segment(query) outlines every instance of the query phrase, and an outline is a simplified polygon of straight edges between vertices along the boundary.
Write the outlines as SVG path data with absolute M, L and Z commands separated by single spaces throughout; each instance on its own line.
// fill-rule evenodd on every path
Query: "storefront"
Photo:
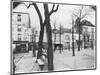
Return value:
M 28 43 L 30 42 L 26 41 L 13 41 L 14 46 L 15 44 L 15 48 L 14 52 L 16 53 L 27 52 L 28 50 Z

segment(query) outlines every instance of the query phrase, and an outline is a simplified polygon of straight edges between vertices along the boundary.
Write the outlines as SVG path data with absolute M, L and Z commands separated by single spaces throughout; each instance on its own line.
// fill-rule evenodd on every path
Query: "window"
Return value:
M 21 41 L 21 38 L 18 38 L 18 41 Z
M 21 34 L 18 34 L 18 41 L 21 41 Z
M 21 26 L 21 24 L 18 24 L 18 26 Z
M 17 21 L 21 21 L 21 15 L 19 13 L 17 16 Z
M 21 28 L 18 28 L 18 32 L 22 31 L 21 30 Z
M 65 35 L 65 40 L 70 40 L 70 39 L 69 35 Z
M 23 37 L 24 41 L 28 40 L 27 39 L 27 37 Z

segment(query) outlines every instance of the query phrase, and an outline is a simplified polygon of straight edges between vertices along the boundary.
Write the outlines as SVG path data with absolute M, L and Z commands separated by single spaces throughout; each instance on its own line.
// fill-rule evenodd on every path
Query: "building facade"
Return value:
M 29 27 L 28 29 L 29 23 L 29 14 L 27 13 L 17 12 L 13 12 L 12 15 L 13 15 L 12 18 L 12 37 L 13 41 L 30 41 L 30 37 L 31 33 L 30 35 L 31 31 Z M 25 18 L 25 19 L 24 20 L 24 18 Z
M 30 23 L 29 23 L 29 14 L 28 13 L 23 13 L 23 12 L 14 12 L 12 13 L 12 43 L 13 43 L 13 45 L 15 45 L 15 46 L 13 46 L 15 49 L 19 50 L 19 48 L 21 46 L 23 47 L 23 51 L 25 49 L 25 50 L 28 50 L 28 42 L 30 42 L 31 41 L 31 34 L 33 33 L 31 32 L 31 28 L 29 28 L 29 25 Z M 14 47 L 17 47 L 17 48 Z M 18 49 L 17 49 L 18 48 Z
M 53 44 L 60 44 L 60 42 L 63 46 L 63 49 L 71 49 L 72 47 L 72 41 L 73 43 L 72 38 L 75 38 L 74 39 L 74 44 L 75 42 L 74 47 L 77 48 L 78 44 L 77 43 L 79 34 L 75 32 L 73 37 L 72 36 L 72 29 L 62 28 L 61 32 L 62 31 L 61 35 L 59 32 L 59 30 L 56 30 L 56 33 L 53 29 L 52 36 L 52 40 Z M 81 33 L 80 37 L 81 35 L 81 40 L 83 40 L 83 37 Z

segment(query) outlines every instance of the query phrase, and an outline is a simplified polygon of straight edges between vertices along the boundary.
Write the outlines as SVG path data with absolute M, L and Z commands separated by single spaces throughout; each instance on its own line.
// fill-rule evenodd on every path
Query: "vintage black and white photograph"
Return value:
M 84 70 L 92 70 L 96 69 L 96 6 L 94 5 L 71 4 L 63 3 L 56 3 L 42 2 L 28 1 L 12 0 L 11 3 L 11 54 L 12 62 L 11 60 L 12 65 L 11 68 L 12 74 L 21 74 L 32 73 L 51 72 L 65 71 Z

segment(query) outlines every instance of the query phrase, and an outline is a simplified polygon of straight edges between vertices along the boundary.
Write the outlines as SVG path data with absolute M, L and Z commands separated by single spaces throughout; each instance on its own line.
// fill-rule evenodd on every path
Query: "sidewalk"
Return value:
M 84 49 L 86 50 L 82 49 L 79 53 L 76 49 L 75 54 L 75 56 L 72 56 L 72 51 L 64 50 L 63 51 L 61 55 L 59 52 L 60 51 L 56 51 L 54 54 L 54 70 L 57 71 L 61 70 L 59 71 L 64 70 L 70 70 L 85 69 L 94 69 L 95 67 L 95 54 L 94 50 L 88 49 Z
M 39 71 L 39 68 L 37 64 L 35 64 L 36 58 L 37 57 L 32 57 L 32 53 L 25 53 L 24 55 L 16 65 L 16 68 L 15 73 L 27 73 Z
M 25 53 L 20 53 L 18 54 L 14 54 L 14 61 L 16 65 L 19 61 L 20 61 L 23 56 L 24 58 Z
M 76 49 L 75 52 L 75 56 L 72 56 L 72 51 L 70 50 L 71 51 L 65 50 L 63 50 L 61 54 L 60 54 L 58 50 L 57 49 L 54 53 L 54 71 L 68 70 L 72 70 L 85 69 L 94 69 L 95 67 L 95 54 L 94 50 L 88 49 L 84 49 L 86 50 L 82 49 L 79 53 Z M 39 68 L 39 65 L 35 63 L 36 59 L 36 57 L 32 57 L 32 53 L 28 52 L 30 53 L 25 53 L 23 56 L 16 65 L 16 68 L 15 73 L 24 73 L 37 72 L 41 72 Z M 47 66 L 44 71 L 47 72 Z

